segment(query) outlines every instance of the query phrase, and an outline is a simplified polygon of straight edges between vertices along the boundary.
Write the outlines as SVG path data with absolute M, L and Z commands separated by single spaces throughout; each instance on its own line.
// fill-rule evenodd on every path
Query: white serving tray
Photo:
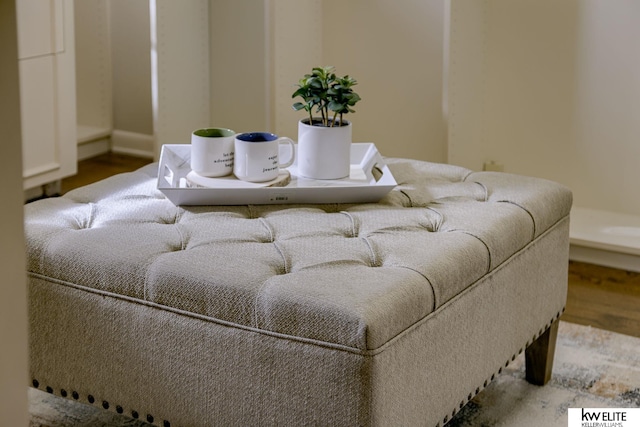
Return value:
M 226 205 L 316 203 L 354 203 L 377 202 L 398 184 L 373 143 L 353 143 L 351 150 L 351 172 L 348 178 L 333 180 L 314 180 L 296 176 L 296 162 L 286 170 L 291 174 L 290 182 L 284 187 L 263 187 L 242 182 L 232 177 L 224 177 L 218 180 L 210 187 L 204 187 L 193 184 L 186 176 L 191 172 L 190 161 L 191 148 L 189 144 L 165 144 L 162 148 L 159 164 L 157 187 L 174 205 Z

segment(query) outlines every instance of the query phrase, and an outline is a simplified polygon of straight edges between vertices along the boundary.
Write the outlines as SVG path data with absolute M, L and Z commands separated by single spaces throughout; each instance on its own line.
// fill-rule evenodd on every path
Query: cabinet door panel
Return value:
M 64 27 L 65 23 L 64 8 L 64 4 L 62 0 L 20 0 L 16 2 L 16 12 L 18 24 L 18 43 L 19 59 L 24 59 L 63 52 L 64 48 Z
M 58 180 L 76 173 L 77 163 L 75 76 L 74 20 L 72 0 L 17 0 L 16 11 L 18 27 L 18 36 L 22 133 L 23 141 L 23 189 L 29 189 Z
M 22 125 L 23 147 L 23 174 L 25 178 L 54 169 L 59 168 L 59 161 L 56 157 L 57 148 L 59 144 L 56 126 L 56 102 L 54 68 L 54 56 L 44 56 L 20 61 L 19 60 Z

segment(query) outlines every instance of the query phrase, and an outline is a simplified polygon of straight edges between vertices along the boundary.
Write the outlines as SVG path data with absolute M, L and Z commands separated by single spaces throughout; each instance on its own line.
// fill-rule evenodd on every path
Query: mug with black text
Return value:
M 251 182 L 263 182 L 273 180 L 277 178 L 281 168 L 285 168 L 291 165 L 295 159 L 295 144 L 290 138 L 284 137 L 280 137 L 272 133 L 264 132 L 251 132 L 239 134 L 235 136 L 235 152 L 233 172 L 238 179 Z M 286 161 L 280 162 L 279 156 L 280 148 L 282 144 L 288 144 L 290 148 L 289 156 Z
M 192 171 L 204 177 L 219 177 L 229 175 L 233 172 L 234 156 L 234 138 L 236 134 L 233 130 L 224 128 L 203 128 L 192 132 L 191 139 L 191 158 L 190 162 Z

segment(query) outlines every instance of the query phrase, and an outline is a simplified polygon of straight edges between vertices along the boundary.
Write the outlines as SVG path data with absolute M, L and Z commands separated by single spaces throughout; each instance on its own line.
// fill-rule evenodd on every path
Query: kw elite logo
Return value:
M 640 427 L 640 408 L 569 408 L 568 427 Z

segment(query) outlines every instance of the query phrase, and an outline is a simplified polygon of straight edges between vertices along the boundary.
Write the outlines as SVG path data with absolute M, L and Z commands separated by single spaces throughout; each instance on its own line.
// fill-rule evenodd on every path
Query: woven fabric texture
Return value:
M 377 204 L 176 207 L 156 189 L 157 164 L 72 191 L 63 197 L 43 200 L 25 206 L 25 228 L 28 247 L 31 381 L 35 387 L 145 420 L 159 426 L 330 425 L 390 426 L 395 425 L 442 426 L 560 315 L 566 300 L 570 190 L 550 181 L 501 173 L 473 172 L 459 167 L 400 159 L 386 160 L 399 185 Z
M 464 168 L 393 159 L 389 165 L 400 185 L 378 204 L 338 205 L 278 205 L 219 207 L 175 207 L 156 188 L 152 166 L 135 173 L 120 175 L 61 197 L 27 205 L 27 236 L 31 272 L 86 287 L 147 301 L 243 326 L 365 350 L 376 349 L 441 306 L 489 272 L 569 213 L 572 193 L 557 184 L 532 178 L 494 173 L 472 173 Z

